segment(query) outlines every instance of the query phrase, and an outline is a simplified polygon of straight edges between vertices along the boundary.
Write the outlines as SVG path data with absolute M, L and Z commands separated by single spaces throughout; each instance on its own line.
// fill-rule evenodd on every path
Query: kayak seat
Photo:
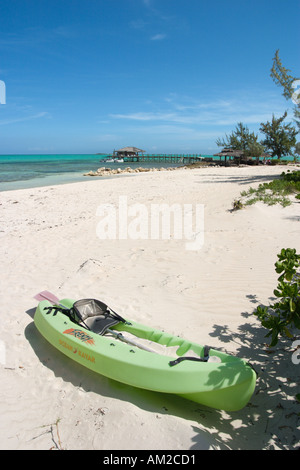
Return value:
M 98 300 L 94 299 L 82 299 L 73 303 L 73 311 L 74 317 L 76 322 L 82 326 L 95 333 L 100 335 L 104 335 L 108 329 L 117 324 L 121 322 L 126 322 L 125 319 L 112 310 L 104 303 Z
M 96 315 L 89 317 L 87 317 L 85 321 L 78 323 L 82 326 L 87 328 L 91 331 L 97 334 L 104 335 L 107 330 L 108 329 L 115 325 L 119 323 L 120 322 L 114 319 L 115 318 L 110 318 L 109 315 L 104 314 L 102 315 Z

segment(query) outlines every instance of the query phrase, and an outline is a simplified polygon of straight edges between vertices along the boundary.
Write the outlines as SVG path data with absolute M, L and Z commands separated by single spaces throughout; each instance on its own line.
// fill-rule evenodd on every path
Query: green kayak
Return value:
M 97 317 L 89 318 L 79 323 L 77 318 L 68 313 L 74 310 L 75 301 L 70 299 L 62 299 L 53 307 L 53 301 L 43 300 L 39 303 L 35 313 L 34 320 L 37 329 L 53 346 L 73 360 L 101 375 L 132 386 L 153 391 L 175 394 L 207 406 L 228 411 L 240 410 L 248 403 L 255 389 L 256 374 L 252 367 L 244 360 L 181 338 L 120 317 L 111 321 L 105 332 L 99 330 L 99 325 L 95 328 Z M 168 348 L 176 346 L 173 357 L 154 352 L 136 343 L 143 340 L 148 340 Z M 135 341 L 127 340 L 123 333 L 134 337 Z

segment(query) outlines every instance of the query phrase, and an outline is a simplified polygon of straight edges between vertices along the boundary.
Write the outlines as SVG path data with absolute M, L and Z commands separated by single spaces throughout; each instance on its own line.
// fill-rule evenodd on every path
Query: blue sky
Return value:
M 270 77 L 273 56 L 278 48 L 284 65 L 299 77 L 299 0 L 137 0 L 0 0 L 0 79 L 6 84 L 6 104 L 0 104 L 0 154 L 31 153 L 85 153 L 108 152 L 124 146 L 136 146 L 150 152 L 211 154 L 218 150 L 215 140 L 232 131 L 240 120 L 257 133 L 261 123 L 288 110 L 292 121 L 292 103 L 287 102 Z

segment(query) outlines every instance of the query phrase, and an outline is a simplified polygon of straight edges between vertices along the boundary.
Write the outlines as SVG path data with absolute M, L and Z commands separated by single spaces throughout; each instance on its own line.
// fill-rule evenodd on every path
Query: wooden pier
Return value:
M 124 162 L 130 163 L 134 162 L 143 163 L 147 162 L 148 163 L 155 163 L 162 162 L 167 163 L 184 164 L 188 164 L 195 163 L 203 161 L 204 162 L 214 160 L 211 158 L 205 158 L 198 154 L 142 154 L 144 155 L 139 155 L 123 156 Z

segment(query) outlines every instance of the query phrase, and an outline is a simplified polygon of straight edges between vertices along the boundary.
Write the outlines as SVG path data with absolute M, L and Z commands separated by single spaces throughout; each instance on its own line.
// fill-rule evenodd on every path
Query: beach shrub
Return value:
M 239 198 L 239 200 L 234 200 L 233 204 L 233 208 L 232 210 L 234 211 L 243 209 L 243 207 L 244 207 L 242 202 Z
M 272 159 L 270 163 L 272 166 L 281 165 L 288 165 L 289 161 L 288 160 Z
M 279 335 L 291 338 L 293 337 L 291 330 L 294 328 L 300 330 L 300 275 L 299 271 L 300 263 L 300 254 L 297 254 L 295 249 L 288 248 L 283 250 L 277 255 L 278 260 L 275 264 L 276 271 L 279 275 L 277 288 L 273 291 L 277 301 L 269 306 L 260 306 L 255 310 L 254 314 L 261 322 L 262 326 L 269 330 L 265 337 L 271 337 L 271 341 L 270 346 L 274 346 L 277 344 Z
M 279 179 L 275 179 L 268 183 L 260 184 L 257 189 L 251 188 L 247 191 L 242 192 L 241 195 L 246 200 L 242 202 L 245 205 L 251 205 L 259 201 L 260 201 L 268 205 L 273 205 L 278 203 L 285 207 L 291 204 L 291 200 L 286 196 L 293 194 L 299 200 L 300 188 L 300 171 L 294 171 L 292 172 L 282 173 Z
M 290 173 L 289 169 L 287 173 L 283 172 L 281 175 L 282 179 L 286 181 L 300 182 L 300 171 L 298 170 L 291 172 Z

